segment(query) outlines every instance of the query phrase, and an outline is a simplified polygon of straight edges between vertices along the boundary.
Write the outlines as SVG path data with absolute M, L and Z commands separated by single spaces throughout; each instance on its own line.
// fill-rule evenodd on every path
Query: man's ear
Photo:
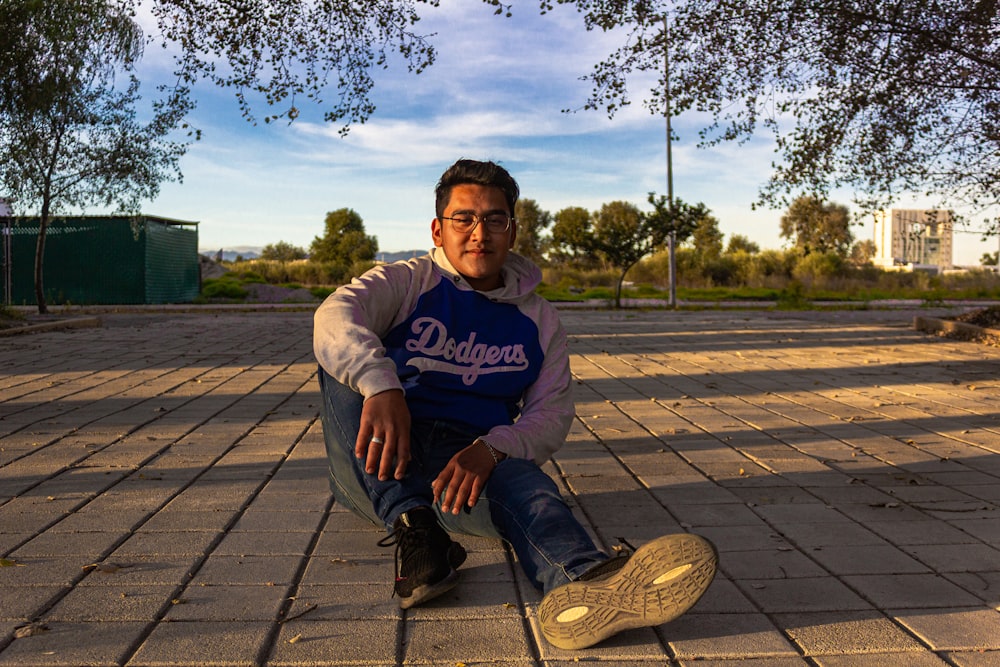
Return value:
M 438 218 L 433 218 L 431 225 L 432 239 L 435 247 L 443 247 L 442 228 L 442 224 Z

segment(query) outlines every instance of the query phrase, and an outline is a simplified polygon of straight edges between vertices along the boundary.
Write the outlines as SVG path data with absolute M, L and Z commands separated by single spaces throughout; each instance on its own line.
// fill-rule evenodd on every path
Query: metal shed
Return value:
M 47 303 L 84 305 L 107 304 L 155 304 L 191 302 L 200 292 L 200 274 L 198 252 L 198 223 L 147 215 L 130 216 L 61 216 L 52 220 L 46 234 L 43 282 Z M 10 253 L 4 255 L 5 273 L 10 276 L 9 298 L 12 305 L 32 305 L 36 303 L 34 285 L 34 259 L 39 226 L 38 218 L 17 217 L 9 219 L 3 236 Z

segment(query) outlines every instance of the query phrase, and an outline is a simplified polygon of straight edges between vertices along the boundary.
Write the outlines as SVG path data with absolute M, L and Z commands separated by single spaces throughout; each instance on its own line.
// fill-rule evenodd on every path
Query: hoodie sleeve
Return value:
M 381 340 L 402 312 L 406 310 L 416 278 L 413 263 L 378 266 L 337 289 L 318 308 L 314 317 L 314 353 L 319 363 L 333 378 L 367 398 L 383 391 L 401 388 L 394 362 L 385 356 L 385 350 Z
M 564 443 L 575 414 L 569 361 L 567 337 L 564 329 L 556 316 L 552 313 L 546 320 L 546 326 L 551 327 L 551 334 L 545 347 L 545 359 L 539 377 L 525 392 L 520 416 L 514 424 L 495 427 L 484 437 L 492 446 L 510 456 L 534 460 L 540 466 L 551 457 Z

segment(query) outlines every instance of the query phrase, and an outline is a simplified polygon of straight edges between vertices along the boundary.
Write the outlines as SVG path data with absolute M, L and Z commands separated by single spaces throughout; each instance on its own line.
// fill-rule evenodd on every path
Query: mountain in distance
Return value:
M 263 247 L 245 246 L 235 246 L 219 249 L 201 249 L 200 254 L 215 260 L 220 252 L 222 260 L 228 262 L 235 261 L 239 255 L 245 260 L 258 259 Z M 376 252 L 376 260 L 380 262 L 389 263 L 421 256 L 427 253 L 427 249 L 418 249 L 393 252 Z
M 230 248 L 212 249 L 205 249 L 199 250 L 200 254 L 212 259 L 216 259 L 220 253 L 223 261 L 231 262 L 236 260 L 237 256 L 241 256 L 245 260 L 255 259 L 259 257 L 263 247 L 243 246 L 235 246 Z
M 424 249 L 420 249 L 418 250 L 411 250 L 392 252 L 380 252 L 376 253 L 376 260 L 380 262 L 389 263 L 402 260 L 406 260 L 427 254 L 428 250 Z

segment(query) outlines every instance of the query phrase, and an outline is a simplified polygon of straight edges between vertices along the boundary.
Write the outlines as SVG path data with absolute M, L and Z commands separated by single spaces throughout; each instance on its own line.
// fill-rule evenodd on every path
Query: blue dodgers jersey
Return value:
M 441 280 L 437 286 L 420 296 L 412 314 L 388 333 L 383 340 L 387 357 L 393 359 L 413 418 L 441 419 L 462 422 L 487 432 L 493 426 L 512 423 L 519 414 L 519 406 L 523 393 L 538 377 L 544 357 L 536 324 L 513 304 L 494 302 L 477 292 L 459 289 L 446 280 Z

